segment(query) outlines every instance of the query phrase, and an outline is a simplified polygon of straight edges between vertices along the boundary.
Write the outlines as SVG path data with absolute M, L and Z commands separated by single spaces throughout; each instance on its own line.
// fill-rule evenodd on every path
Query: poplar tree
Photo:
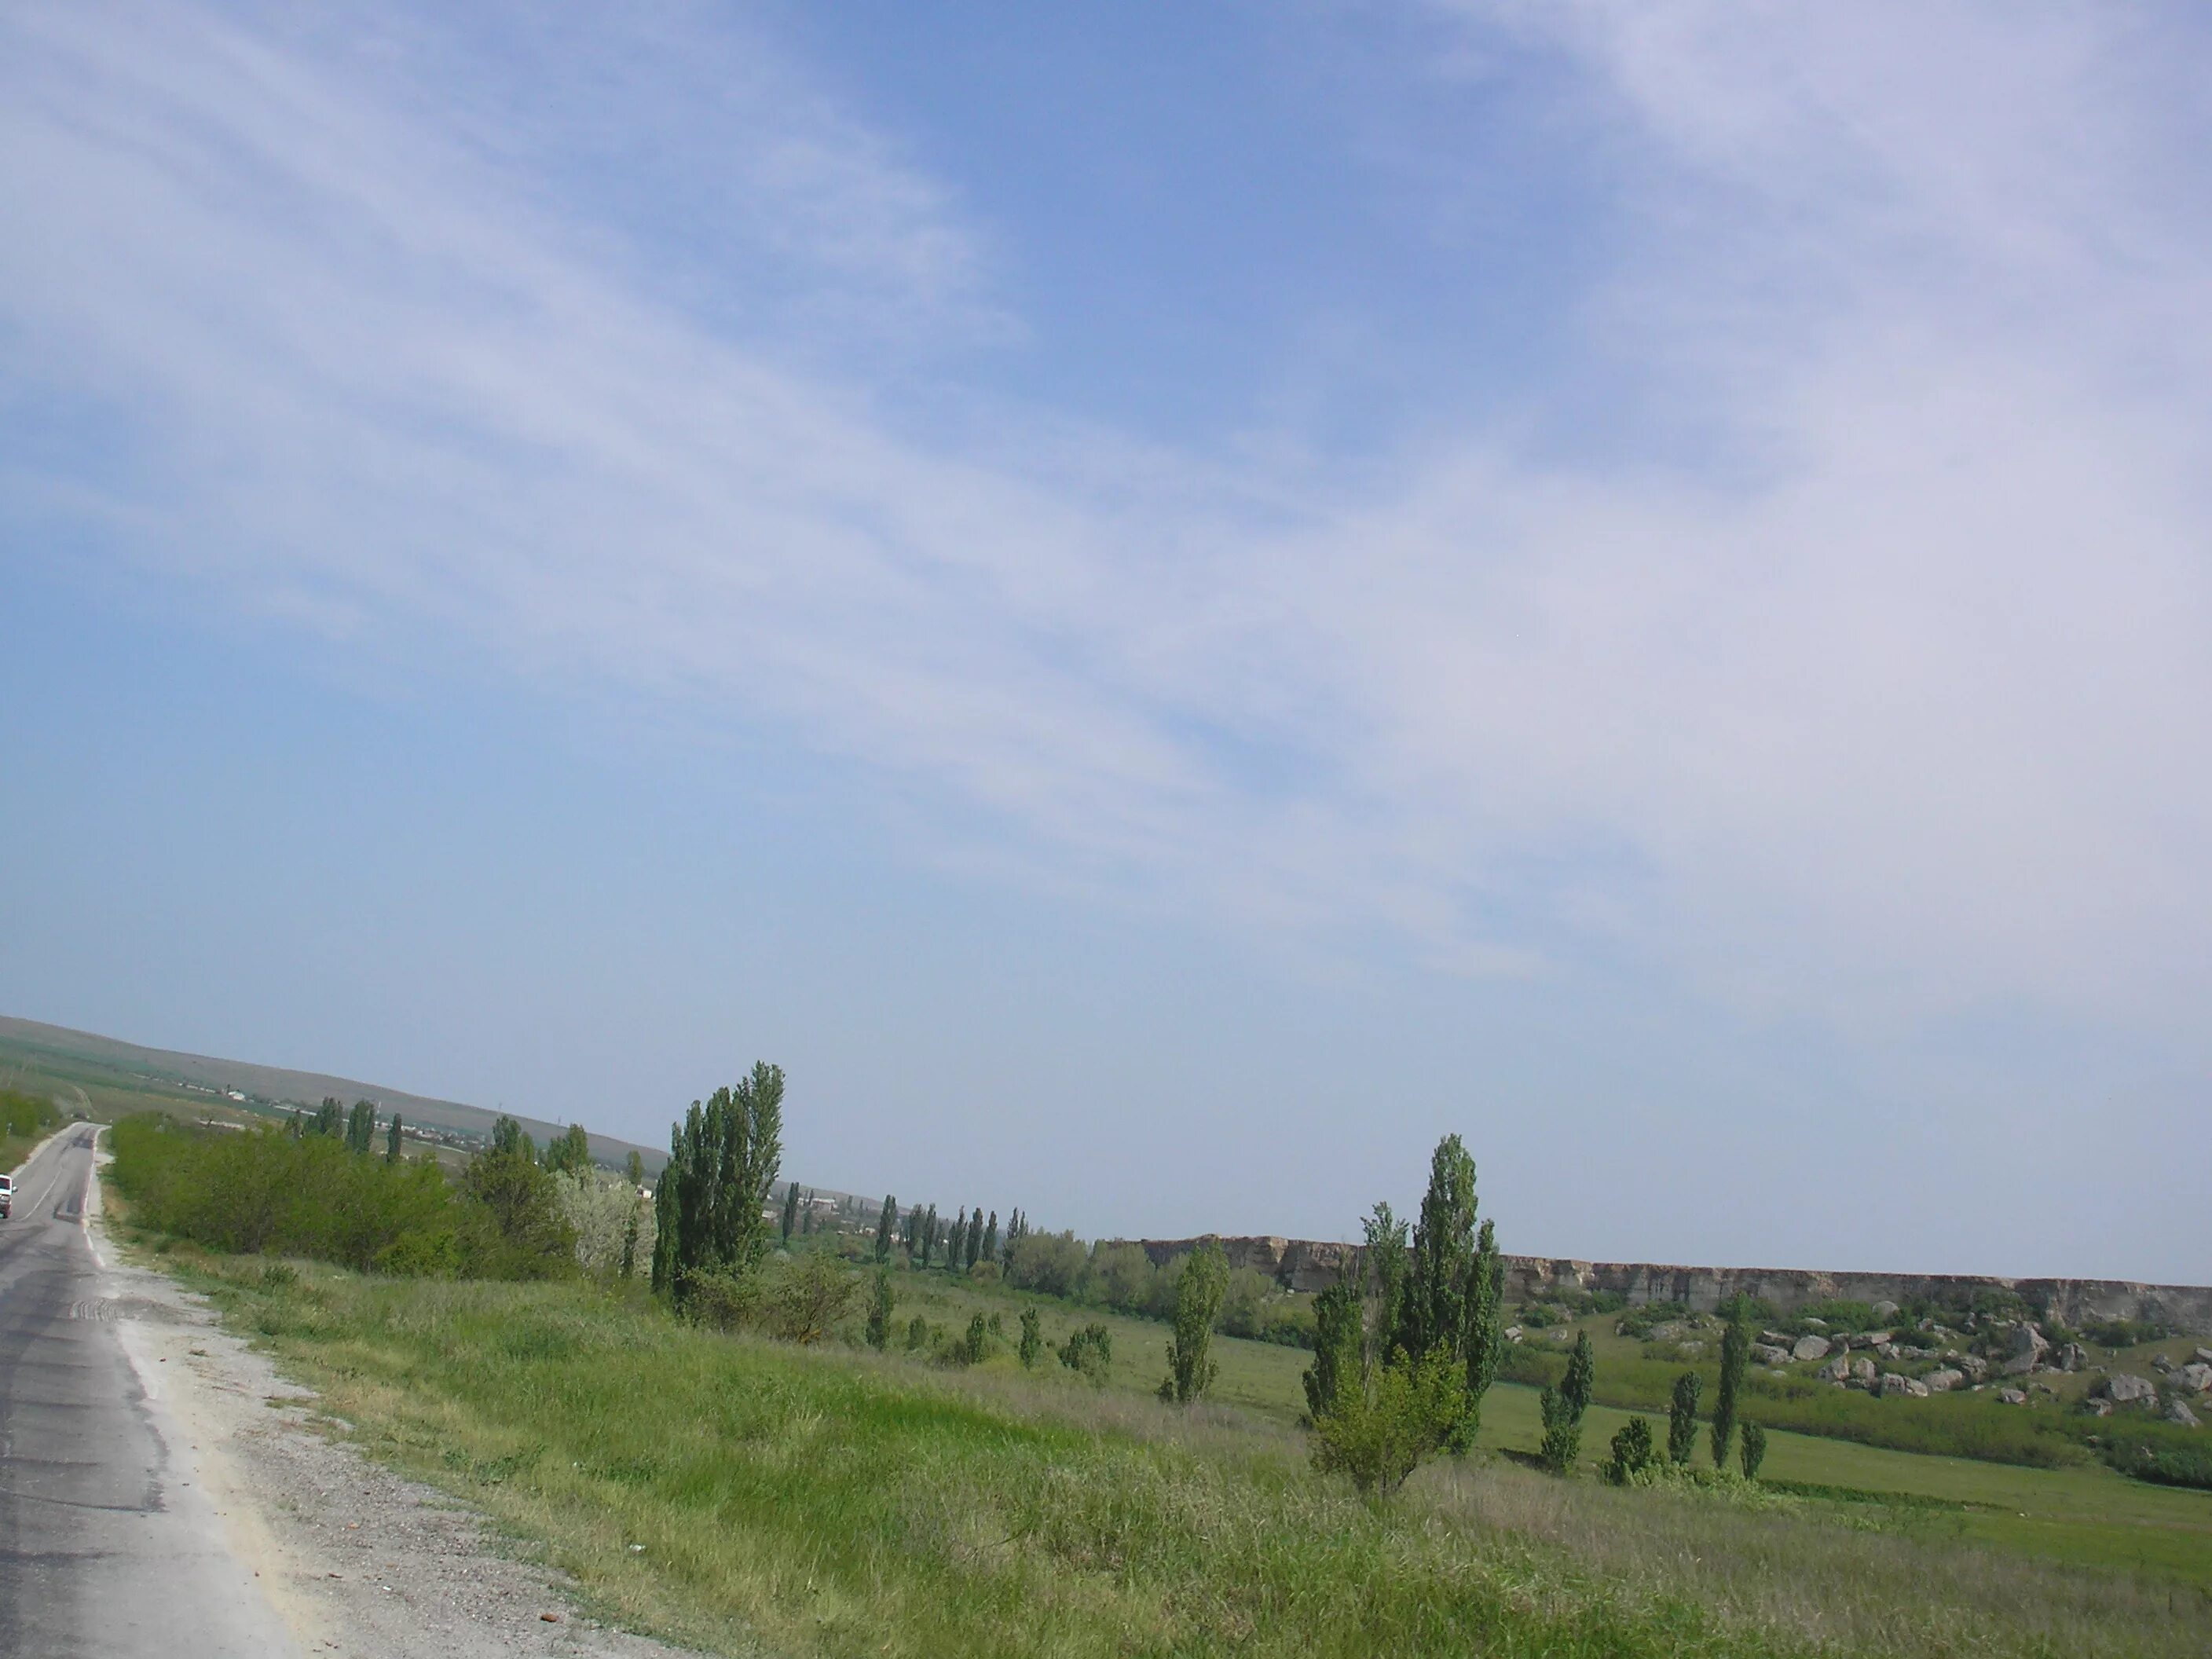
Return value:
M 1748 1311 L 1739 1297 L 1729 1307 L 1723 1340 L 1719 1382 L 1711 1429 L 1711 1443 L 1715 1468 L 1725 1468 L 1737 1413 L 1738 1401 L 1747 1365 L 1750 1336 Z
M 781 1237 L 783 1243 L 787 1246 L 798 1224 L 799 1189 L 797 1182 L 793 1181 L 788 1184 L 781 1225 Z
M 1200 1245 L 1185 1265 L 1176 1285 L 1174 1327 L 1168 1350 L 1169 1373 L 1159 1389 L 1160 1399 L 1185 1406 L 1203 1396 L 1212 1387 L 1218 1368 L 1208 1358 L 1212 1328 L 1228 1286 L 1229 1269 L 1225 1253 L 1218 1242 L 1209 1238 Z
M 570 1124 L 562 1133 L 549 1144 L 544 1161 L 545 1167 L 554 1173 L 580 1176 L 587 1172 L 592 1163 L 586 1132 L 580 1124 Z
M 1024 1369 L 1032 1368 L 1040 1358 L 1044 1346 L 1042 1335 L 1040 1314 L 1034 1307 L 1024 1310 L 1020 1318 L 1019 1359 Z
M 656 1235 L 653 1282 L 655 1291 L 671 1293 L 679 1304 L 688 1299 L 690 1280 L 700 1273 L 750 1273 L 767 1249 L 770 1234 L 763 1212 L 778 1171 L 781 1156 L 781 1110 L 785 1083 L 781 1068 L 760 1062 L 736 1085 L 719 1089 L 705 1104 L 694 1101 L 684 1120 L 672 1128 L 670 1160 L 656 1190 Z
M 337 1136 L 342 1133 L 344 1125 L 344 1109 L 337 1097 L 326 1096 L 322 1100 L 306 1132 L 319 1135 Z
M 1697 1427 L 1696 1416 L 1702 1389 L 1702 1376 L 1694 1370 L 1686 1370 L 1677 1378 L 1673 1389 L 1668 1422 L 1668 1456 L 1676 1465 L 1687 1465 L 1693 1453 Z
M 1345 1392 L 1364 1388 L 1364 1337 L 1362 1300 L 1358 1285 L 1346 1277 L 1322 1289 L 1314 1303 L 1315 1327 L 1314 1361 L 1303 1377 L 1307 1405 L 1306 1426 L 1335 1412 Z
M 925 1269 L 929 1266 L 939 1234 L 939 1219 L 934 1203 L 929 1206 L 921 1225 L 921 1263 Z
M 1453 1449 L 1462 1451 L 1473 1445 L 1479 1430 L 1483 1400 L 1497 1378 L 1508 1345 L 1504 1336 L 1504 1261 L 1496 1243 L 1494 1224 L 1486 1218 L 1480 1226 L 1468 1301 L 1466 1347 L 1466 1407 L 1455 1433 Z
M 1755 1421 L 1747 1421 L 1743 1426 L 1741 1449 L 1741 1461 L 1743 1474 L 1747 1480 L 1755 1480 L 1766 1449 L 1766 1435 L 1763 1427 Z
M 969 1217 L 964 1244 L 964 1269 L 971 1271 L 975 1267 L 982 1252 L 984 1243 L 982 1212 L 979 1206 Z
M 980 1256 L 981 1260 L 996 1261 L 998 1258 L 1000 1230 L 997 1213 L 994 1209 L 990 1214 L 981 1243 Z
M 888 1265 L 879 1265 L 875 1274 L 872 1295 L 866 1328 L 866 1340 L 871 1346 L 880 1352 L 887 1349 L 896 1300 Z M 884 1247 L 887 1252 L 888 1241 L 886 1237 Z
M 1362 1257 L 1369 1310 L 1368 1328 L 1372 1334 L 1372 1351 L 1365 1355 L 1370 1364 L 1380 1364 L 1396 1346 L 1407 1257 L 1405 1223 L 1396 1218 L 1388 1201 L 1378 1201 L 1363 1224 L 1364 1243 Z
M 886 1194 L 879 1216 L 875 1249 L 875 1259 L 878 1264 L 887 1263 L 890 1255 L 898 1213 L 895 1195 Z
M 386 1139 L 386 1164 L 398 1164 L 401 1158 L 402 1129 L 400 1115 L 395 1110 L 389 1121 Z
M 374 1131 L 374 1107 L 363 1098 L 356 1102 L 349 1113 L 345 1125 L 344 1139 L 348 1150 L 362 1156 L 368 1156 L 372 1150 Z
M 1540 1401 L 1544 1426 L 1540 1453 L 1546 1466 L 1559 1475 L 1571 1473 L 1578 1454 L 1582 1422 L 1594 1389 L 1595 1358 L 1587 1331 L 1579 1332 L 1564 1381 L 1557 1389 L 1546 1388 Z
M 628 1154 L 625 1168 L 626 1179 L 632 1189 L 641 1189 L 643 1183 L 643 1168 L 641 1154 L 634 1147 Z
M 1465 1360 L 1468 1300 L 1474 1273 L 1476 1243 L 1475 1164 L 1456 1133 L 1445 1136 L 1433 1152 L 1429 1183 L 1414 1229 L 1398 1322 L 1398 1348 L 1417 1360 L 1441 1349 L 1455 1363 Z

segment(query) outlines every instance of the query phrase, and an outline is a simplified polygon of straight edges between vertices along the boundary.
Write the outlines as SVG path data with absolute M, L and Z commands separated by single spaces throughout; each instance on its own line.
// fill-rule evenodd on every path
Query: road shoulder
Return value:
M 605 1655 L 608 1659 L 672 1659 L 684 1650 L 601 1626 L 579 1613 L 564 1577 L 524 1557 L 477 1515 L 440 1492 L 392 1474 L 327 1431 L 312 1393 L 283 1376 L 270 1360 L 223 1329 L 207 1304 L 161 1272 L 124 1260 L 99 1216 L 96 1180 L 85 1220 L 101 1270 L 101 1302 L 92 1316 L 114 1320 L 153 1407 L 166 1417 L 180 1474 L 199 1488 L 226 1529 L 230 1551 L 252 1571 L 304 1652 L 391 1659 L 499 1659 L 524 1655 Z

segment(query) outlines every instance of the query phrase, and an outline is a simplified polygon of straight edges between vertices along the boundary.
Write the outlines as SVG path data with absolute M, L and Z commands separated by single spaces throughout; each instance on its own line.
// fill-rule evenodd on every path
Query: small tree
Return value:
M 1019 1359 L 1024 1369 L 1033 1368 L 1041 1356 L 1043 1349 L 1040 1316 L 1035 1308 L 1024 1309 L 1020 1317 Z
M 1360 1492 L 1387 1496 L 1396 1490 L 1419 1463 L 1439 1450 L 1453 1434 L 1464 1406 L 1464 1381 L 1461 1368 L 1447 1353 L 1434 1351 L 1417 1360 L 1399 1354 L 1374 1371 L 1365 1385 L 1341 1387 L 1330 1410 L 1315 1419 L 1313 1459 L 1318 1470 L 1346 1473 Z
M 980 1206 L 969 1215 L 963 1242 L 963 1260 L 957 1264 L 964 1270 L 972 1270 L 976 1265 L 981 1255 L 983 1222 L 982 1212 Z
M 321 1101 L 305 1133 L 333 1137 L 340 1135 L 343 1131 L 345 1121 L 344 1109 L 337 1097 L 326 1096 Z
M 781 1223 L 781 1242 L 787 1247 L 799 1224 L 799 1186 L 794 1180 L 788 1184 Z
M 626 1282 L 634 1276 L 644 1200 L 633 1185 L 629 1191 L 629 1208 L 625 1226 L 619 1270 L 620 1278 Z
M 1650 1420 L 1642 1415 L 1635 1415 L 1612 1437 L 1610 1459 L 1604 1468 L 1605 1478 L 1614 1485 L 1626 1485 L 1651 1467 L 1655 1460 L 1654 1440 Z
M 1415 1358 L 1441 1349 L 1457 1365 L 1465 1362 L 1468 1300 L 1473 1284 L 1477 1240 L 1474 1163 L 1457 1134 L 1443 1136 L 1433 1152 L 1429 1183 L 1414 1229 L 1397 1320 L 1397 1347 Z
M 980 1259 L 994 1262 L 998 1261 L 1000 1230 L 997 1213 L 994 1209 L 990 1213 L 981 1243 Z M 970 1260 L 971 1268 L 975 1264 L 975 1260 Z
M 888 1265 L 880 1263 L 875 1274 L 866 1338 L 869 1345 L 879 1352 L 885 1350 L 888 1345 L 896 1298 Z
M 631 1148 L 626 1159 L 625 1174 L 629 1185 L 634 1189 L 642 1189 L 644 1173 L 641 1155 L 636 1148 Z
M 988 1353 L 990 1337 L 986 1316 L 979 1313 L 972 1316 L 960 1351 L 960 1358 L 968 1364 L 980 1364 Z
M 672 1128 L 670 1158 L 655 1190 L 656 1231 L 653 1281 L 655 1292 L 670 1293 L 680 1305 L 688 1295 L 688 1279 L 704 1271 L 742 1276 L 751 1272 L 768 1249 L 771 1230 L 763 1215 L 781 1158 L 781 1109 L 785 1082 L 781 1069 L 763 1062 L 734 1086 L 718 1089 L 705 1104 L 694 1101 L 684 1120 Z
M 1212 1386 L 1218 1369 L 1208 1357 L 1212 1328 L 1227 1287 L 1229 1273 L 1226 1255 L 1218 1241 L 1208 1239 L 1199 1246 L 1184 1267 L 1176 1287 L 1173 1331 L 1168 1348 L 1169 1373 L 1158 1389 L 1160 1399 L 1185 1406 L 1203 1396 Z
M 1722 1351 L 1719 1382 L 1711 1428 L 1711 1443 L 1715 1468 L 1725 1469 L 1735 1423 L 1739 1398 L 1747 1367 L 1750 1335 L 1748 1310 L 1739 1297 L 1727 1310 Z
M 1361 1297 L 1356 1283 L 1341 1279 L 1322 1291 L 1314 1303 L 1315 1328 L 1314 1361 L 1303 1377 L 1307 1405 L 1307 1427 L 1334 1411 L 1346 1390 L 1365 1389 Z
M 1743 1425 L 1741 1450 L 1741 1462 L 1743 1474 L 1747 1480 L 1756 1480 L 1766 1449 L 1767 1437 L 1765 1429 L 1757 1422 L 1747 1420 Z
M 898 1212 L 895 1195 L 887 1194 L 880 1212 L 875 1246 L 875 1260 L 879 1264 L 889 1263 Z
M 1694 1449 L 1697 1423 L 1696 1417 L 1702 1389 L 1702 1376 L 1692 1370 L 1679 1375 L 1673 1387 L 1668 1423 L 1668 1455 L 1670 1462 L 1677 1465 L 1687 1465 Z
M 1564 1380 L 1558 1389 L 1546 1388 L 1540 1400 L 1544 1430 L 1540 1453 L 1546 1466 L 1557 1474 L 1570 1474 L 1578 1455 L 1582 1423 L 1594 1386 L 1595 1363 L 1587 1331 L 1579 1333 Z
M 588 1172 L 592 1164 L 587 1133 L 580 1124 L 572 1124 L 548 1145 L 544 1160 L 545 1167 L 553 1173 L 580 1177 Z
M 356 1102 L 349 1113 L 345 1127 L 345 1143 L 349 1150 L 361 1156 L 368 1156 L 372 1150 L 374 1133 L 374 1107 L 363 1098 Z
M 930 1332 L 929 1323 L 924 1316 L 917 1315 L 912 1317 L 907 1328 L 906 1347 L 910 1352 L 919 1352 L 927 1346 Z
M 387 1164 L 398 1164 L 401 1159 L 402 1128 L 400 1115 L 396 1110 L 390 1119 L 386 1137 L 386 1160 Z

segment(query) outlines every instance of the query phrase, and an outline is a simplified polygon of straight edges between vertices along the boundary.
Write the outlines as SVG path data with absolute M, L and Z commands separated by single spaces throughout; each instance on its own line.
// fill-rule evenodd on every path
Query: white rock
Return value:
M 1944 1368 L 1929 1374 L 1923 1380 L 1929 1391 L 1937 1393 L 1948 1392 L 1965 1380 L 1965 1374 L 1958 1370 Z
M 1899 1311 L 1899 1304 L 1891 1300 L 1881 1300 L 1872 1304 L 1870 1310 L 1877 1322 L 1892 1320 Z
M 2166 1421 L 2192 1429 L 2200 1426 L 2199 1420 L 2186 1403 L 2178 1398 L 2170 1402 L 2164 1414 Z
M 1802 1362 L 1822 1359 L 1828 1355 L 1832 1345 L 1826 1338 L 1816 1334 L 1807 1334 L 1798 1339 L 1792 1347 L 1791 1355 L 1795 1360 Z
M 2212 1389 L 2212 1364 L 2199 1361 L 2183 1366 L 2179 1374 L 2181 1383 L 2191 1392 L 2203 1393 Z
M 2157 1395 L 2156 1385 L 2148 1379 L 2122 1372 L 2109 1378 L 2105 1388 L 2109 1398 L 2116 1403 L 2127 1403 L 2141 1401 L 2155 1401 Z
M 2018 1389 L 2006 1388 L 1998 1390 L 1998 1398 L 2004 1403 L 2019 1406 L 2025 1406 L 2028 1398 L 2025 1392 Z

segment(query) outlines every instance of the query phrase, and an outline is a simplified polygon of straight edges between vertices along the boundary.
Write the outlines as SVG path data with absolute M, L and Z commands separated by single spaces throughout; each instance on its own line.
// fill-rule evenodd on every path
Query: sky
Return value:
M 1060 7 L 121 4 L 17 0 L 0 32 L 0 1011 L 198 1052 L 335 1073 L 659 1143 L 682 1106 L 767 1058 L 788 1073 L 786 1169 L 802 1180 L 1109 1235 L 1352 1236 L 1376 1199 L 1410 1209 L 1440 1133 L 1465 1137 L 1506 1249 L 1597 1259 L 2203 1281 L 2212 1234 L 2212 26 L 2190 5 L 1319 3 Z

